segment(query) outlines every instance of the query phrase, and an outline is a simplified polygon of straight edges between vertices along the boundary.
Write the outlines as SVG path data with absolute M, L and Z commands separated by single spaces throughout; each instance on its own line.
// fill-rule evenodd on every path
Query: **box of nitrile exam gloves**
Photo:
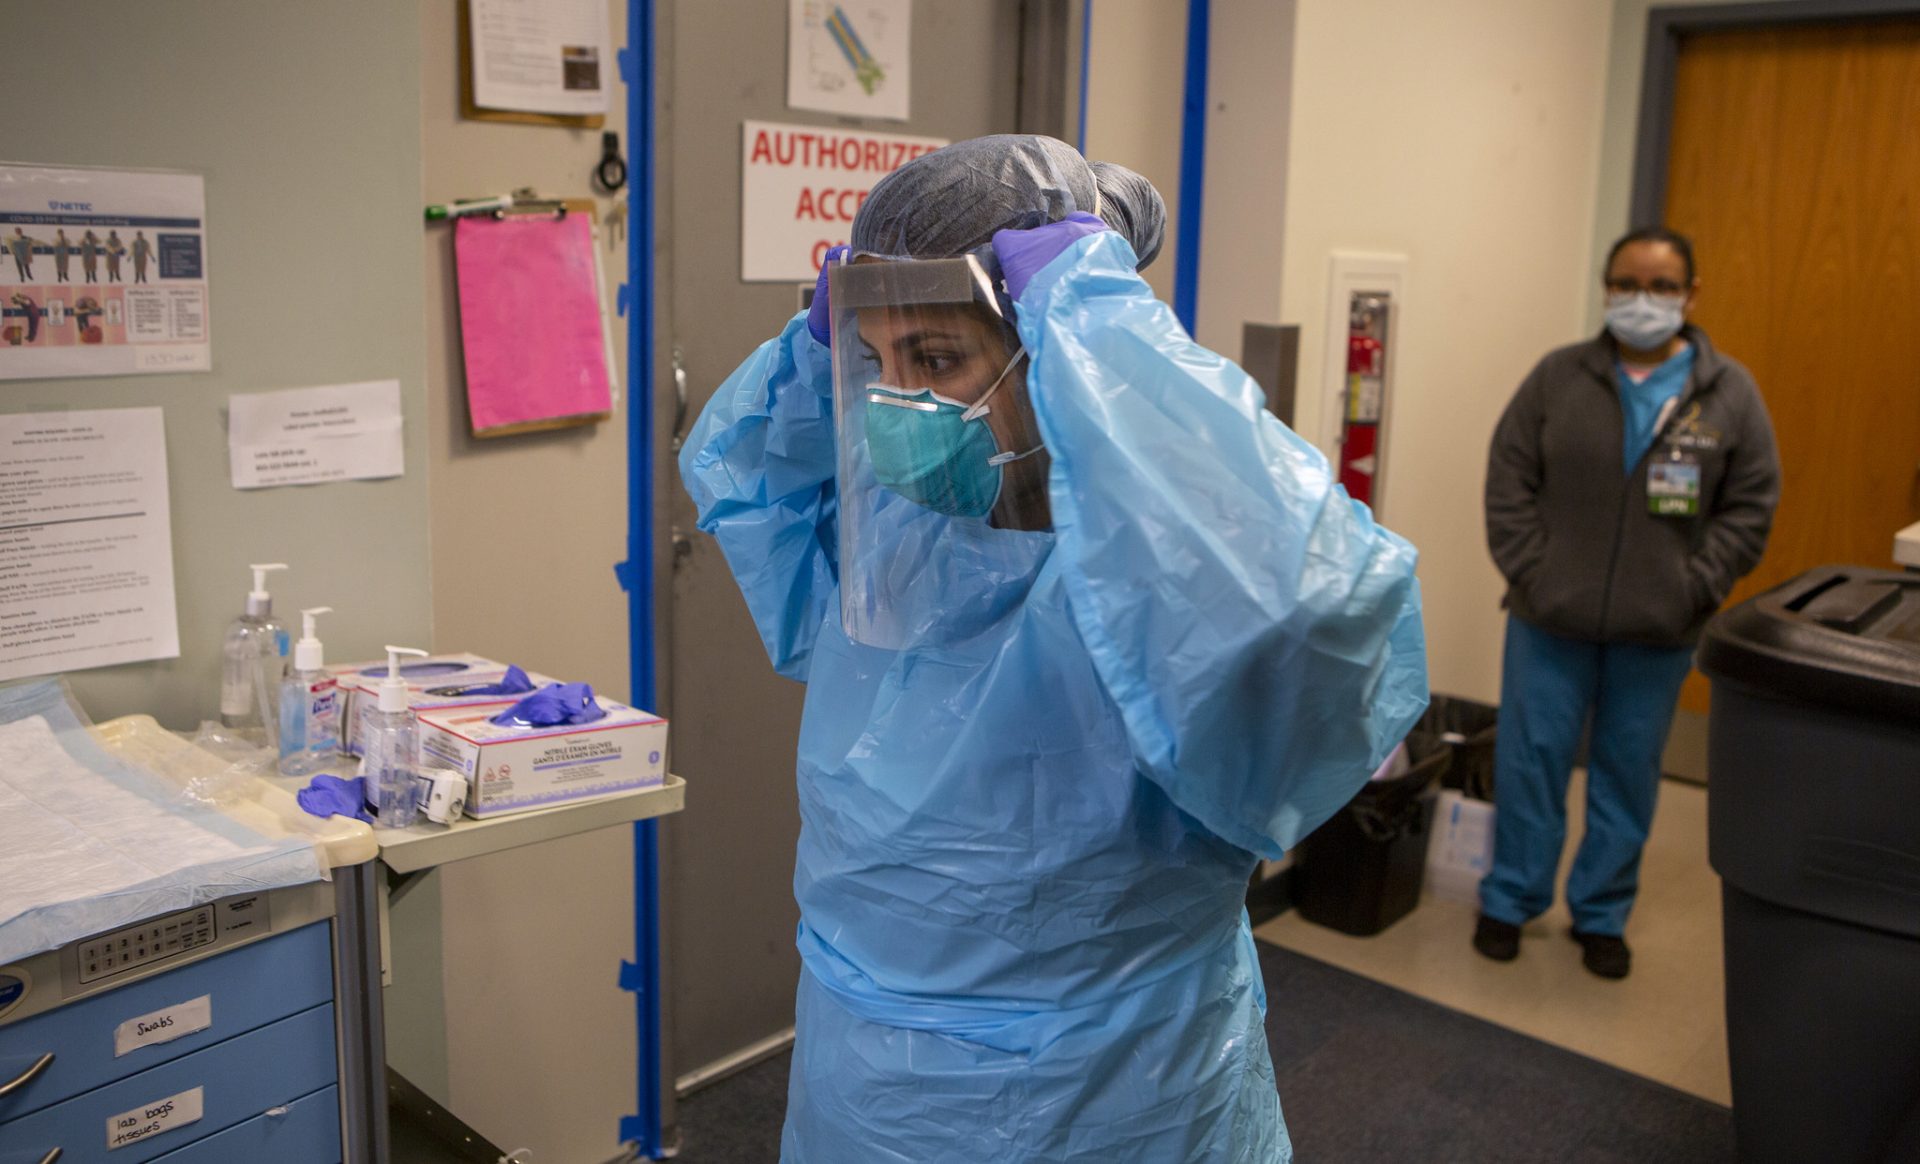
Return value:
M 526 695 L 489 693 L 475 690 L 499 684 L 507 674 L 507 665 L 477 655 L 463 653 L 407 659 L 401 666 L 401 676 L 407 685 L 409 706 L 416 711 L 513 703 Z M 332 667 L 339 683 L 342 699 L 341 717 L 343 750 L 358 756 L 367 718 L 377 707 L 377 690 L 386 673 L 386 661 Z M 550 677 L 533 672 L 526 672 L 532 690 L 554 682 Z
M 422 765 L 461 771 L 468 779 L 467 813 L 476 817 L 501 815 L 664 784 L 668 722 L 658 716 L 605 699 L 597 700 L 607 714 L 591 723 L 548 727 L 504 726 L 491 721 L 506 708 L 495 706 L 419 711 L 419 750 Z

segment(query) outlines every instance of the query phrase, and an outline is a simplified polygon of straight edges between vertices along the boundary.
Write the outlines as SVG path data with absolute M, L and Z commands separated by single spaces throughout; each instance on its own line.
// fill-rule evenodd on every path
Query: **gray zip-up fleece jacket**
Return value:
M 1529 374 L 1510 403 L 1493 436 L 1485 492 L 1486 526 L 1492 556 L 1510 586 L 1505 603 L 1514 615 L 1547 631 L 1571 638 L 1665 646 L 1691 645 L 1735 582 L 1758 563 L 1766 544 L 1781 483 L 1771 423 L 1752 377 L 1744 367 L 1714 350 L 1703 331 L 1689 324 L 1682 332 L 1696 352 L 1689 383 L 1657 431 L 1651 450 L 1623 475 L 1624 418 L 1615 377 L 1617 349 L 1608 334 L 1550 352 Z M 1699 514 L 1692 516 L 1658 516 L 1648 508 L 1648 463 L 1653 458 L 1671 458 L 1676 450 L 1699 463 Z

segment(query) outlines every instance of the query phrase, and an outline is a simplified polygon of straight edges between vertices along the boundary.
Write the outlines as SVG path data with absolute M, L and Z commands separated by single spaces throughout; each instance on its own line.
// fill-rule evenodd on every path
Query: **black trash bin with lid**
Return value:
M 1407 766 L 1403 772 L 1372 780 L 1341 810 L 1307 837 L 1294 849 L 1294 902 L 1305 919 L 1352 935 L 1369 936 L 1378 933 L 1415 908 L 1422 887 L 1431 820 L 1433 786 L 1443 775 L 1453 757 L 1450 748 L 1436 736 L 1416 731 L 1405 742 Z
M 1727 1019 L 1735 1131 L 1742 1161 L 1920 1161 L 1920 574 L 1823 566 L 1717 616 L 1705 631 L 1698 663 L 1713 681 L 1709 731 L 1709 852 L 1722 879 Z

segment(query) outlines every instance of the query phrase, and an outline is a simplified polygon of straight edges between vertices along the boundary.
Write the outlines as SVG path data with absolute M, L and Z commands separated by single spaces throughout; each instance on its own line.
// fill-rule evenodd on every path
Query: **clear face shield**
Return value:
M 844 629 L 855 641 L 896 650 L 991 611 L 998 593 L 1029 578 L 1044 550 L 1051 524 L 1046 489 L 1047 459 L 1027 397 L 1025 354 L 994 293 L 992 279 L 978 258 L 895 260 L 860 256 L 829 271 L 838 462 L 840 578 Z

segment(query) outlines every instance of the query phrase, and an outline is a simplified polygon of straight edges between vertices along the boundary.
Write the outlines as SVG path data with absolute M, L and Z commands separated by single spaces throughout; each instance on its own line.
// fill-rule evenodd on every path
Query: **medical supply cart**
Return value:
M 0 964 L 0 1164 L 273 1161 L 277 1164 L 389 1164 L 391 1110 L 422 1125 L 457 1158 L 496 1161 L 503 1154 L 387 1067 L 382 989 L 384 900 L 441 864 L 677 812 L 684 806 L 685 781 L 670 775 L 661 786 L 499 818 L 381 830 L 344 817 L 311 818 L 293 803 L 299 781 L 255 777 L 233 812 L 257 828 L 274 827 L 310 842 L 328 879 L 231 894 L 184 908 L 165 909 Z M 109 753 L 150 763 L 159 750 L 190 747 L 149 718 L 135 715 L 91 729 Z
M 0 1164 L 166 1161 L 170 1164 L 270 1160 L 283 1164 L 375 1161 L 376 1105 L 385 1101 L 369 1070 L 369 1051 L 380 1039 L 377 949 L 364 945 L 374 898 L 375 843 L 369 826 L 342 818 L 301 820 L 275 789 L 260 789 L 254 810 L 284 813 L 311 837 L 333 879 L 268 889 L 162 912 L 0 966 Z M 157 740 L 158 725 L 143 716 L 97 728 L 109 746 Z

